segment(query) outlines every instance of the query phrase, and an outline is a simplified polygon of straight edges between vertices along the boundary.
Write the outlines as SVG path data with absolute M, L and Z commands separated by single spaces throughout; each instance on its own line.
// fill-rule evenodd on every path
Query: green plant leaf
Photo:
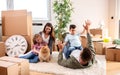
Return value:
M 71 21 L 71 19 L 70 18 L 73 11 L 72 2 L 71 4 L 70 0 L 55 0 L 53 4 L 53 10 L 55 14 L 55 17 L 57 25 L 55 25 L 55 32 L 56 38 L 60 39 L 64 39 L 62 38 L 62 34 L 63 34 L 67 31 L 65 29 L 67 26 Z

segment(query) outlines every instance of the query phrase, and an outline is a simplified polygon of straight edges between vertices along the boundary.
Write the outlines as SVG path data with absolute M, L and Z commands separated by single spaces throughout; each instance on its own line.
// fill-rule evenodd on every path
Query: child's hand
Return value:
M 58 47 L 61 52 L 63 49 L 63 44 L 58 44 Z
M 33 52 L 36 52 L 36 50 L 37 49 L 33 48 Z

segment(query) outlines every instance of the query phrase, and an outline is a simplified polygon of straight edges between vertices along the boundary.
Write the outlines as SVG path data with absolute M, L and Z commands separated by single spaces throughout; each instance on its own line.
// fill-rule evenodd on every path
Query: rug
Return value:
M 45 73 L 51 73 L 57 75 L 106 75 L 106 60 L 104 55 L 96 55 L 96 57 L 97 63 L 96 63 L 90 67 L 89 68 L 81 69 L 72 69 L 61 66 L 58 64 L 57 63 L 58 54 L 60 53 L 57 52 L 53 52 L 51 61 L 49 62 L 42 62 L 34 63 L 30 63 L 30 69 L 31 71 L 35 71 Z

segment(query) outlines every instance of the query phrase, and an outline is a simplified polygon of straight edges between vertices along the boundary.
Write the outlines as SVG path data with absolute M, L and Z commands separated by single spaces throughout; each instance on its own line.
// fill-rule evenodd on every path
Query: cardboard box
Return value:
M 0 57 L 5 56 L 5 52 L 6 48 L 5 47 L 5 43 L 4 42 L 0 42 Z
M 31 50 L 32 40 L 32 36 L 28 36 L 22 35 L 26 40 L 28 44 L 28 47 L 26 52 L 30 51 Z M 11 36 L 2 36 L 2 41 L 4 42 Z
M 2 61 L 0 61 L 0 75 L 18 75 L 18 64 L 10 62 Z
M 102 35 L 102 29 L 90 29 L 90 32 L 93 36 L 98 35 Z
M 86 36 L 80 36 L 81 40 L 82 47 L 85 48 L 87 44 L 87 40 Z
M 93 42 L 94 44 L 94 46 L 96 54 L 105 55 L 105 46 L 104 42 Z
M 19 68 L 18 73 L 19 71 L 19 75 L 29 75 L 29 61 L 26 59 L 18 58 L 3 56 L 5 57 L 1 57 L 0 60 L 0 61 L 4 61 L 18 64 Z M 13 75 L 15 75 L 14 73 Z M 16 71 L 16 70 L 15 69 L 15 71 Z
M 12 35 L 16 34 L 23 35 L 31 35 L 32 34 L 31 30 L 32 32 L 32 17 L 29 12 L 29 15 L 26 10 L 9 10 L 7 11 L 2 11 L 2 34 L 3 36 L 8 35 Z
M 106 50 L 106 59 L 109 61 L 119 61 L 120 63 L 120 49 L 116 49 L 108 48 Z

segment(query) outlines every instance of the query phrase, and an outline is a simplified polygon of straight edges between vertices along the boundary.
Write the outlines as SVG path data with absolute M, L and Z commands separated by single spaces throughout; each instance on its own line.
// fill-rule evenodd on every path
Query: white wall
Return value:
M 104 21 L 106 26 L 104 27 L 107 27 L 108 23 L 108 1 L 110 0 L 71 0 L 72 4 L 73 4 L 74 12 L 73 11 L 71 19 L 73 21 L 69 24 L 76 24 L 78 28 L 78 30 L 82 31 L 83 27 L 82 26 L 84 22 L 85 19 L 90 19 L 92 22 L 91 28 L 97 28 L 100 26 L 98 25 L 101 20 L 103 20 Z M 53 14 L 52 15 L 52 23 L 55 23 L 55 20 L 53 16 L 55 15 Z M 51 1 L 53 2 L 55 0 Z M 53 11 L 51 12 L 53 13 Z
M 72 20 L 70 24 L 76 24 L 79 31 L 82 31 L 83 27 L 82 26 L 84 22 L 85 19 L 90 19 L 92 22 L 91 28 L 97 28 L 99 27 L 99 23 L 102 19 L 105 23 L 105 27 L 108 27 L 108 6 L 109 0 L 71 0 L 72 4 L 73 4 L 74 12 L 72 13 L 71 20 Z M 34 34 L 42 30 L 43 27 L 45 23 L 44 21 L 42 28 L 41 26 L 34 26 L 33 28 L 33 32 Z M 50 22 L 54 25 L 56 24 L 54 16 L 55 14 L 51 11 L 51 21 Z M 52 10 L 53 10 L 52 5 L 52 4 L 54 0 L 51 0 L 51 9 Z
M 118 6 L 118 17 L 120 21 L 120 0 L 118 0 L 118 4 L 117 2 Z
M 118 39 L 119 29 L 119 25 L 118 21 L 119 23 L 118 19 L 119 20 L 118 16 L 119 18 L 118 13 L 118 0 L 109 0 L 109 27 L 108 25 L 109 31 L 109 36 L 111 36 L 113 40 L 114 39 Z M 113 17 L 113 19 L 110 18 Z

